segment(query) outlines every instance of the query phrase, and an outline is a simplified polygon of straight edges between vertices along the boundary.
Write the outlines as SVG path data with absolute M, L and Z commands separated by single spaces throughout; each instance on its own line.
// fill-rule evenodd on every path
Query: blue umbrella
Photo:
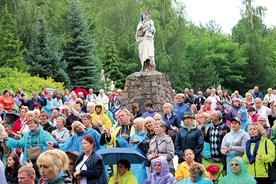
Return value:
M 117 164 L 117 163 L 120 159 L 124 159 L 128 160 L 131 164 L 140 164 L 146 160 L 146 159 L 147 158 L 137 151 L 131 148 L 110 148 L 106 149 L 101 149 L 96 152 L 101 155 L 103 158 L 105 166 L 106 165 L 112 165 Z

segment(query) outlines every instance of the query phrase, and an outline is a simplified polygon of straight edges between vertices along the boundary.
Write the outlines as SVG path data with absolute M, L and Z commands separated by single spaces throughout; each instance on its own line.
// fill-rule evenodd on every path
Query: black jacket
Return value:
M 87 181 L 87 184 L 108 184 L 107 177 L 104 166 L 104 163 L 102 158 L 98 153 L 92 152 L 91 156 L 84 162 L 85 166 L 86 164 L 87 170 L 81 170 L 80 174 L 82 177 L 86 177 Z M 78 164 L 83 160 L 84 154 L 85 153 L 81 153 L 77 159 L 75 163 L 75 167 L 73 172 L 77 171 L 75 169 Z

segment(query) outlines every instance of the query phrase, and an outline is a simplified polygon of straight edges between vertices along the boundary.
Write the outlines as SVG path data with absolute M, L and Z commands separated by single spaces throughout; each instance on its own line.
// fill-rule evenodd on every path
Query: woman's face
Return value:
M 124 168 L 126 167 L 122 164 L 120 162 L 118 165 L 118 172 L 119 176 L 123 176 L 129 169 L 128 168 Z
M 191 171 L 190 176 L 190 177 L 193 183 L 196 183 L 199 179 L 200 177 L 198 173 L 192 173 Z
M 86 130 L 85 129 L 81 123 L 77 123 L 76 125 L 75 123 L 74 129 L 76 133 L 82 133 Z
M 38 125 L 33 121 L 31 121 L 26 124 L 29 126 L 29 130 L 32 131 L 37 129 L 38 127 Z
M 70 157 L 69 160 L 68 171 L 73 171 L 74 167 L 74 162 Z
M 44 181 L 49 182 L 53 181 L 57 176 L 55 172 L 53 167 L 51 167 L 44 165 L 39 165 L 39 169 L 40 171 L 41 177 Z
M 139 128 L 138 124 L 134 122 L 133 125 L 134 128 L 137 132 L 139 129 Z
M 61 129 L 65 126 L 64 125 L 62 121 L 62 119 L 58 118 L 56 121 L 56 125 L 57 129 Z
M 159 125 L 161 124 L 156 124 L 154 128 L 154 131 L 156 135 L 161 135 L 165 132 L 164 129 Z
M 192 151 L 191 150 L 187 150 L 185 151 L 184 160 L 189 162 L 193 161 L 195 157 Z
M 234 121 L 232 121 L 231 124 L 231 129 L 235 132 L 237 132 L 241 127 L 241 126 L 238 122 Z
M 148 120 L 145 124 L 145 125 L 148 131 L 149 130 L 153 130 L 154 128 L 154 123 L 153 122 Z
M 240 166 L 238 162 L 234 161 L 232 161 L 231 166 L 232 171 L 235 173 L 241 172 L 240 171 Z
M 84 127 L 89 127 L 91 124 L 91 120 L 85 117 L 82 118 L 82 123 L 86 126 Z M 90 125 L 89 126 L 89 124 L 90 124 Z
M 158 174 L 160 174 L 162 170 L 162 163 L 160 162 L 156 162 L 154 165 L 155 172 Z
M 93 151 L 93 142 L 92 144 L 86 140 L 84 139 L 82 139 L 82 149 L 84 153 L 89 153 L 92 149 Z
M 94 106 L 90 106 L 88 107 L 90 114 L 94 113 L 95 109 L 95 107 Z
M 259 131 L 258 131 L 257 127 L 253 126 L 250 126 L 249 133 L 251 137 L 257 137 L 259 135 Z
M 165 114 L 173 112 L 172 111 L 172 110 L 170 106 L 166 104 L 163 106 L 163 111 Z
M 12 157 L 13 156 L 9 156 L 7 159 L 7 167 L 14 167 L 14 163 L 15 163 Z

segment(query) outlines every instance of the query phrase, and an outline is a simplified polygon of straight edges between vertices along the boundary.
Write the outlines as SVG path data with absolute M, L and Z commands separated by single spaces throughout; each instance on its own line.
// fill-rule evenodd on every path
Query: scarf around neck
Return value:
M 249 160 L 249 162 L 251 165 L 254 161 L 255 163 L 255 157 L 256 159 L 257 151 L 259 146 L 260 138 L 261 140 L 261 135 L 257 136 L 259 137 L 254 138 L 252 137 L 247 141 L 246 146 L 246 154 Z M 251 143 L 256 143 L 253 151 L 253 155 L 252 156 L 250 152 L 251 148 Z

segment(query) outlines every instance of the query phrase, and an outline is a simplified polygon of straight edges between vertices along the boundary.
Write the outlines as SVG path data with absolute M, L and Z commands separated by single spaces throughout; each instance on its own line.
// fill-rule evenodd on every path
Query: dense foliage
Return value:
M 39 0 L 2 0 L 0 4 L 1 8 L 6 6 L 7 11 L 0 11 L 0 29 L 5 29 L 7 35 L 12 35 L 8 39 L 14 42 L 14 46 L 20 46 L 21 50 L 17 48 L 20 57 L 20 51 L 24 49 L 28 51 L 34 50 L 34 40 L 37 33 L 37 21 L 41 15 L 46 18 L 46 30 L 50 30 L 51 43 L 55 48 L 50 63 L 58 62 L 64 69 L 66 75 L 64 79 L 65 87 L 82 86 L 90 86 L 97 90 L 100 88 L 100 71 L 104 69 L 106 77 L 115 81 L 116 87 L 123 88 L 125 78 L 129 74 L 140 71 L 141 67 L 138 54 L 138 50 L 134 35 L 139 21 L 140 8 L 146 7 L 151 15 L 157 31 L 155 37 L 155 55 L 158 71 L 169 74 L 172 86 L 178 91 L 182 91 L 186 87 L 204 91 L 207 87 L 215 87 L 220 86 L 224 89 L 233 90 L 237 89 L 242 93 L 256 85 L 260 86 L 261 91 L 265 91 L 269 87 L 275 87 L 275 82 L 276 68 L 276 28 L 268 29 L 263 22 L 266 8 L 261 6 L 252 7 L 252 0 L 240 0 L 244 3 L 241 9 L 241 18 L 233 29 L 231 36 L 221 32 L 220 26 L 211 20 L 207 25 L 196 26 L 186 18 L 185 6 L 176 1 L 166 0 L 143 0 L 139 1 L 127 0 L 114 1 L 110 0 L 80 0 L 78 4 L 76 0 L 49 0 L 45 1 Z M 32 75 L 41 75 L 41 71 L 31 68 L 37 64 L 27 62 Z M 5 66 L 11 67 L 11 61 L 13 56 L 4 56 Z M 45 69 L 55 81 L 60 81 L 61 77 L 55 77 L 53 69 L 49 68 L 50 72 Z M 4 15 L 11 15 L 12 21 L 3 20 Z M 14 22 L 14 29 L 7 29 L 7 24 Z M 0 54 L 7 50 L 1 46 Z M 71 84 L 65 81 L 67 76 L 70 80 Z M 18 66 L 13 66 L 20 70 L 24 70 Z M 24 60 L 29 57 L 26 53 Z M 1 44 L 5 42 L 0 38 Z

